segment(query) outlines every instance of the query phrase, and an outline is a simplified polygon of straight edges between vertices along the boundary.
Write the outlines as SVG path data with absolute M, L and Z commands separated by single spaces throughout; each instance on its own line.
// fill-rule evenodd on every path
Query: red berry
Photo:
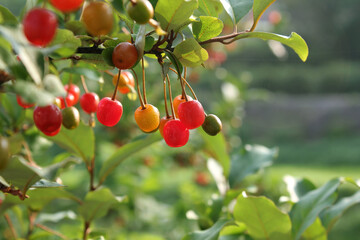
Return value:
M 58 9 L 63 12 L 71 12 L 77 10 L 82 5 L 83 1 L 84 0 L 50 0 L 51 4 Z
M 80 90 L 78 86 L 74 84 L 71 84 L 70 87 L 67 83 L 64 87 L 64 88 L 67 93 L 71 93 L 74 97 L 74 102 L 73 106 L 74 105 L 78 102 L 80 95 Z
M 46 133 L 52 133 L 56 131 L 61 127 L 62 119 L 62 115 L 60 110 L 56 105 L 52 104 L 44 107 L 41 107 L 37 106 L 34 111 L 33 116 L 34 122 L 38 129 L 43 132 Z
M 180 121 L 183 123 L 186 128 L 190 129 L 194 129 L 201 126 L 203 123 L 205 119 L 205 113 L 203 108 L 200 102 L 196 100 L 191 100 L 193 101 L 189 101 L 181 103 L 178 108 L 178 113 Z
M 168 146 L 173 147 L 181 147 L 185 145 L 188 142 L 189 138 L 189 130 L 184 126 L 180 120 L 176 119 L 174 120 L 170 120 L 166 123 L 164 127 L 163 132 L 164 139 Z
M 90 114 L 97 111 L 97 109 L 99 102 L 99 98 L 97 94 L 92 92 L 90 93 L 86 93 L 81 96 L 80 101 L 80 105 L 83 110 L 87 113 Z
M 23 101 L 23 100 L 18 94 L 16 97 L 18 105 L 26 109 L 26 108 L 30 108 L 34 106 L 34 104 L 29 104 Z
M 110 127 L 116 125 L 119 121 L 121 117 L 123 112 L 123 108 L 121 103 L 115 99 L 115 101 L 108 97 L 105 97 L 99 102 L 97 110 L 97 118 L 99 122 L 106 126 Z
M 75 98 L 73 94 L 72 93 L 68 93 L 66 97 L 65 96 L 66 103 L 68 107 L 75 105 L 76 101 L 75 103 Z M 62 97 L 58 97 L 58 98 L 60 101 L 60 108 L 63 109 L 66 107 L 65 104 L 64 98 Z
M 119 69 L 128 69 L 133 67 L 137 61 L 138 57 L 138 53 L 136 47 L 132 44 L 128 42 L 120 42 L 114 49 L 112 56 L 112 60 L 114 65 Z
M 53 136 L 57 135 L 60 131 L 61 129 L 61 125 L 58 129 L 52 132 L 42 132 L 46 135 L 49 136 Z
M 34 45 L 42 47 L 46 45 L 51 42 L 51 41 L 55 35 L 56 31 L 58 25 L 56 15 L 52 12 L 46 9 L 42 8 L 34 8 L 27 13 L 23 21 L 23 27 L 24 33 L 29 42 Z

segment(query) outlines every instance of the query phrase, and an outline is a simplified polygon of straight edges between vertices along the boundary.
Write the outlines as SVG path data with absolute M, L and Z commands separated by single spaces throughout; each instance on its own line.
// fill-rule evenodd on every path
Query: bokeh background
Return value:
M 283 177 L 289 175 L 308 178 L 319 186 L 334 177 L 343 176 L 360 178 L 360 34 L 358 30 L 360 23 L 360 0 L 330 0 L 324 1 L 302 0 L 277 0 L 264 14 L 257 29 L 288 35 L 294 30 L 308 42 L 310 53 L 307 63 L 303 63 L 291 50 L 276 43 L 253 39 L 240 41 L 226 46 L 215 44 L 207 47 L 210 57 L 205 69 L 200 68 L 189 71 L 188 78 L 207 112 L 217 114 L 223 121 L 225 135 L 229 144 L 229 149 L 237 149 L 246 144 L 257 144 L 279 148 L 279 155 L 274 164 L 263 173 L 246 180 L 248 186 L 257 185 L 257 193 L 268 195 L 277 202 L 284 188 Z M 200 208 L 217 188 L 206 168 L 206 157 L 198 151 L 201 142 L 194 132 L 191 141 L 185 148 L 175 150 L 161 147 L 153 147 L 141 152 L 125 164 L 105 183 L 117 193 L 129 195 L 130 203 L 108 216 L 107 221 L 96 223 L 101 228 L 112 227 L 114 233 L 131 233 L 126 239 L 140 239 L 136 232 L 148 232 L 151 237 L 163 236 L 167 239 L 178 239 L 183 233 L 192 229 L 192 225 L 184 217 L 190 208 Z M 103 128 L 96 128 L 97 142 L 99 164 L 119 146 L 142 133 L 136 128 L 132 114 L 138 103 L 121 96 L 123 105 L 127 107 L 123 113 L 128 122 L 106 132 Z M 360 234 L 360 206 L 347 212 L 331 232 L 328 239 L 357 239 Z M 147 71 L 149 99 L 162 109 L 162 96 L 160 69 L 149 60 L 150 66 Z M 85 171 L 80 167 L 75 167 L 72 171 L 63 174 L 62 178 L 68 189 L 80 195 L 85 194 L 88 180 Z M 61 150 L 52 144 L 36 142 L 32 146 L 35 156 L 41 157 L 44 164 Z M 21 0 L 0 0 L 18 16 L 25 1 Z M 75 222 L 69 216 L 59 231 L 72 231 Z M 57 207 L 65 211 L 71 211 L 71 205 L 57 200 Z M 339 193 L 343 196 L 351 194 L 357 189 L 346 187 Z M 104 91 L 112 89 L 111 79 L 105 79 Z M 250 25 L 246 19 L 239 24 L 239 31 Z M 231 32 L 232 28 L 229 24 L 223 32 Z M 89 88 L 97 89 L 96 83 Z M 51 212 L 53 208 L 49 206 L 47 210 Z

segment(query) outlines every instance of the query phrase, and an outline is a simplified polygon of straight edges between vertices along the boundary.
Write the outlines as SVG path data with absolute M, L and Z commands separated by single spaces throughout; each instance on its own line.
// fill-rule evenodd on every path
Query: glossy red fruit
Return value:
M 205 118 L 205 113 L 203 108 L 200 102 L 196 100 L 191 100 L 193 101 L 189 101 L 181 103 L 178 108 L 178 113 L 180 121 L 183 123 L 186 128 L 190 129 L 194 129 L 201 126 L 204 122 Z
M 67 83 L 64 87 L 64 88 L 67 93 L 71 93 L 74 97 L 74 102 L 76 102 L 72 105 L 75 105 L 78 101 L 80 97 L 80 90 L 78 86 L 74 84 L 70 84 L 70 87 Z
M 88 93 L 86 93 L 81 96 L 80 101 L 80 105 L 83 110 L 87 113 L 90 114 L 97 111 L 97 109 L 99 102 L 99 98 L 97 94 L 92 92 Z
M 29 42 L 34 45 L 42 47 L 47 45 L 52 40 L 55 35 L 56 31 L 58 25 L 56 15 L 52 12 L 46 9 L 42 8 L 34 8 L 28 12 L 24 18 L 23 23 L 23 27 L 24 33 Z
M 41 107 L 37 106 L 34 111 L 33 116 L 34 122 L 38 129 L 43 132 L 46 133 L 52 133 L 58 130 L 61 126 L 62 120 L 62 116 L 61 111 L 56 105 L 52 104 L 44 107 Z
M 25 102 L 24 101 L 18 94 L 16 97 L 18 105 L 26 109 L 26 108 L 30 108 L 34 106 L 34 104 L 29 104 Z
M 77 10 L 82 5 L 83 1 L 84 0 L 50 0 L 51 4 L 56 8 L 63 12 L 71 12 Z
M 186 102 L 186 98 L 181 95 L 176 96 L 173 100 L 173 105 L 176 118 L 179 118 L 178 113 L 178 108 L 181 103 Z M 187 97 L 188 101 L 193 100 L 190 96 L 187 95 Z
M 114 48 L 112 56 L 112 60 L 114 65 L 119 69 L 129 69 L 133 67 L 137 61 L 138 57 L 138 53 L 136 48 L 135 45 L 128 42 L 121 42 Z
M 115 101 L 108 97 L 105 97 L 99 102 L 97 110 L 97 118 L 103 125 L 111 127 L 117 124 L 121 118 L 123 112 L 123 108 L 121 103 L 115 99 Z
M 185 145 L 188 142 L 189 138 L 189 130 L 182 124 L 180 120 L 176 119 L 175 120 L 171 120 L 166 123 L 163 130 L 163 135 L 164 139 L 168 146 L 173 147 L 181 147 Z
M 75 103 L 75 98 L 73 94 L 72 93 L 68 93 L 66 97 L 65 96 L 66 103 L 68 107 L 75 105 L 76 101 Z M 64 97 L 58 97 L 57 99 L 61 100 L 60 101 L 60 108 L 63 109 L 66 107 L 64 99 Z
M 58 129 L 52 132 L 45 132 L 43 131 L 44 134 L 48 136 L 53 136 L 57 135 L 60 131 L 61 129 L 61 125 Z

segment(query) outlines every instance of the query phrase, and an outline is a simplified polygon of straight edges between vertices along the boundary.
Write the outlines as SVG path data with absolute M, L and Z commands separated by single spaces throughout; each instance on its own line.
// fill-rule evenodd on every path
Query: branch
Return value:
M 41 229 L 42 229 L 47 232 L 52 233 L 52 234 L 57 236 L 61 238 L 62 239 L 68 240 L 68 238 L 64 235 L 56 231 L 45 226 L 41 224 L 36 224 L 35 226 Z
M 22 200 L 24 200 L 29 197 L 29 196 L 23 193 L 19 190 L 18 189 L 14 189 L 13 186 L 8 187 L 0 183 L 0 191 L 4 192 L 2 193 L 7 193 L 12 195 L 17 196 Z
M 18 237 L 15 229 L 11 219 L 8 214 L 4 214 L 4 216 L 6 220 L 7 224 L 8 223 L 10 230 L 11 233 L 14 239 L 17 239 Z
M 101 54 L 104 49 L 105 48 L 89 47 L 79 47 L 76 52 L 76 53 L 87 54 Z

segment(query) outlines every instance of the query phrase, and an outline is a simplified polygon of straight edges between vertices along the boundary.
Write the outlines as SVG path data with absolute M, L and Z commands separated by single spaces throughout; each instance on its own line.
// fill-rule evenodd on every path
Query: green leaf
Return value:
M 14 85 L 13 88 L 14 92 L 22 97 L 25 101 L 30 103 L 34 103 L 39 106 L 44 106 L 49 105 L 53 103 L 55 98 L 52 94 L 41 88 L 37 86 L 32 82 L 28 82 L 19 80 L 17 80 Z
M 18 20 L 17 19 L 8 9 L 1 5 L 0 6 L 0 24 L 5 25 L 16 25 L 18 24 Z
M 346 210 L 356 204 L 360 203 L 360 191 L 357 191 L 356 193 L 351 196 L 343 198 L 338 202 L 332 206 L 323 211 L 320 215 L 323 225 L 327 228 L 327 232 L 329 232 L 334 225 L 339 219 Z
M 146 51 L 150 51 L 153 46 L 155 42 L 155 39 L 151 36 L 146 36 L 145 41 L 145 45 L 144 50 Z
M 291 239 L 291 223 L 290 219 L 288 215 L 280 211 L 271 200 L 264 197 L 260 197 L 246 196 L 244 193 L 238 197 L 237 202 L 234 208 L 234 216 L 236 221 L 242 222 L 246 225 L 248 233 L 253 239 L 282 240 L 287 240 Z
M 221 237 L 230 236 L 234 236 L 238 237 L 238 236 L 243 234 L 246 230 L 246 225 L 242 223 L 235 223 L 232 225 L 228 225 L 223 228 L 220 233 L 220 238 L 220 240 L 224 238 L 221 238 Z M 236 239 L 238 239 L 237 237 Z
M 49 45 L 49 47 L 58 46 L 54 51 L 51 51 L 50 56 L 55 59 L 70 57 L 71 56 L 76 52 L 77 48 L 81 46 L 81 40 L 75 37 L 72 31 L 65 29 L 57 29 L 56 34 L 54 38 Z
M 220 0 L 225 10 L 230 17 L 233 21 L 234 24 L 237 24 L 251 9 L 253 5 L 253 0 Z
M 31 186 L 33 188 L 51 188 L 64 187 L 64 185 L 44 179 L 40 179 L 40 180 L 36 182 L 36 183 Z
M 4 170 L 0 171 L 0 175 L 10 184 L 16 187 L 24 194 L 26 194 L 27 190 L 35 183 L 39 180 L 41 179 L 41 173 L 39 168 L 34 167 L 29 164 L 26 160 L 19 156 L 13 156 L 9 161 L 8 165 Z
M 138 60 L 140 60 L 143 56 L 145 45 L 145 37 L 146 31 L 145 25 L 140 25 L 139 30 L 137 34 L 135 42 L 135 46 L 137 50 L 138 54 Z
M 40 211 L 48 204 L 52 201 L 56 199 L 67 199 L 72 200 L 78 202 L 82 201 L 69 192 L 66 191 L 62 188 L 37 188 L 28 191 L 27 193 L 29 197 L 23 201 L 19 199 L 19 197 L 11 195 L 7 195 L 3 203 L 0 207 L 0 215 L 5 212 L 9 208 L 15 205 L 23 205 L 28 206 L 31 210 L 36 211 Z
M 193 28 L 193 33 L 196 39 L 201 42 L 210 39 L 219 35 L 222 31 L 224 25 L 222 21 L 219 19 L 215 17 L 207 16 L 200 16 L 200 22 L 195 22 L 192 24 Z
M 59 212 L 49 214 L 45 213 L 41 213 L 37 218 L 37 222 L 41 223 L 46 222 L 58 223 L 59 222 L 65 219 L 68 219 L 75 220 L 77 216 L 76 216 L 75 212 L 71 211 L 72 210 L 69 210 L 65 211 L 57 211 Z
M 291 201 L 295 203 L 296 202 L 298 202 L 300 198 L 301 198 L 309 192 L 317 188 L 316 187 L 310 180 L 304 178 L 298 179 L 295 178 L 295 177 L 287 175 L 287 176 L 284 177 L 284 180 L 287 186 L 287 191 L 289 192 Z
M 45 137 L 54 142 L 60 146 L 76 156 L 80 157 L 85 163 L 89 164 L 94 156 L 95 148 L 95 138 L 94 133 L 92 128 L 81 123 L 76 129 L 70 130 L 63 128 L 56 136 L 50 137 L 44 135 Z
M 201 128 L 199 128 L 198 131 L 201 135 L 206 144 L 205 150 L 208 154 L 219 162 L 223 169 L 225 177 L 229 175 L 230 165 L 230 158 L 228 153 L 227 148 L 226 142 L 224 137 L 223 134 L 218 134 L 215 136 L 210 136 Z
M 82 63 L 89 63 L 91 64 L 96 68 L 92 69 L 88 68 L 88 70 L 92 70 L 93 71 L 92 73 L 88 73 L 88 75 L 92 75 L 97 76 L 95 75 L 101 76 L 101 73 L 100 75 L 99 70 L 105 70 L 112 69 L 112 67 L 110 67 L 104 59 L 102 55 L 98 54 L 83 54 L 82 53 L 81 58 Z M 100 77 L 96 78 L 98 79 L 93 78 L 91 79 L 98 81 Z
M 158 141 L 162 139 L 161 135 L 157 133 L 155 135 L 155 133 L 141 139 L 131 142 L 123 146 L 105 161 L 103 164 L 99 174 L 99 184 L 103 183 L 108 175 L 113 171 L 114 171 L 116 167 L 133 154 L 139 152 L 139 149 L 143 149 Z
M 340 179 L 337 178 L 330 181 L 321 187 L 317 189 L 310 192 L 300 199 L 293 207 L 290 213 L 291 218 L 293 225 L 292 233 L 296 240 L 300 239 L 300 238 L 303 233 L 316 219 L 321 211 L 330 206 L 336 199 L 337 195 L 335 192 L 340 184 Z
M 181 79 L 181 75 L 183 71 L 183 67 L 179 60 L 178 59 L 174 54 L 174 53 L 169 50 L 165 50 L 166 57 L 167 56 L 170 60 L 173 65 L 174 65 L 175 69 L 176 70 L 178 75 L 178 79 Z M 168 70 L 167 68 L 166 74 L 167 74 L 169 69 Z M 164 74 L 165 72 L 166 71 L 161 72 Z M 166 67 L 168 68 L 168 66 Z
M 177 58 L 184 66 L 191 67 L 195 67 L 200 65 L 204 63 L 208 58 L 208 54 L 206 50 L 200 46 L 198 42 L 195 39 L 191 38 L 187 39 L 176 46 L 174 50 L 174 54 Z
M 155 10 L 155 15 L 156 19 L 160 22 L 160 26 L 166 31 L 170 33 L 171 30 L 174 30 L 176 33 L 188 20 L 193 13 L 193 12 L 198 6 L 197 0 L 158 0 Z
M 214 1 L 212 0 L 198 0 L 199 5 L 199 9 L 205 14 L 208 16 L 217 17 L 218 17 L 218 14 L 214 5 Z
M 306 229 L 302 236 L 302 239 L 307 240 L 327 240 L 327 233 L 319 218 L 316 218 L 316 219 L 312 225 Z
M 253 13 L 254 21 L 253 26 L 252 26 L 250 31 L 253 31 L 255 28 L 260 18 L 265 11 L 275 0 L 254 0 L 253 7 Z
M 47 179 L 50 180 L 55 180 L 59 170 L 62 168 L 68 167 L 70 165 L 74 164 L 78 164 L 82 161 L 81 160 L 77 158 L 72 157 L 71 158 L 69 153 L 63 153 L 65 154 L 61 154 L 60 157 L 61 158 L 65 157 L 65 159 L 60 162 L 55 163 L 51 165 L 41 168 L 40 172 L 42 177 Z
M 51 74 L 49 74 L 45 76 L 43 81 L 44 87 L 45 89 L 53 95 L 56 96 L 61 96 L 65 97 L 66 96 L 66 92 L 58 76 Z
M 10 155 L 18 154 L 22 149 L 22 147 L 24 139 L 23 135 L 21 133 L 17 133 L 8 138 L 8 139 L 10 143 Z
M 86 29 L 82 21 L 79 21 L 73 20 L 65 23 L 65 28 L 69 30 L 75 35 L 85 35 L 87 34 Z
M 101 78 L 101 74 L 97 71 L 94 69 L 92 69 L 84 67 L 73 67 L 69 68 L 65 68 L 61 71 L 79 75 L 83 75 L 85 78 L 90 79 L 96 81 L 97 81 Z
M 105 49 L 102 52 L 102 56 L 104 60 L 109 66 L 114 67 L 115 67 L 115 66 L 112 60 L 112 56 L 114 48 L 115 47 L 109 47 Z
M 107 188 L 103 188 L 95 191 L 92 191 L 87 194 L 83 203 L 79 208 L 79 212 L 82 217 L 84 218 L 85 222 L 91 222 L 93 219 L 100 218 L 106 215 L 108 211 L 114 204 L 119 203 L 123 200 L 122 198 L 118 198 L 113 195 L 111 191 Z
M 181 240 L 217 240 L 220 232 L 223 228 L 229 221 L 230 220 L 224 219 L 220 219 L 210 228 L 203 231 L 196 231 L 188 234 Z
M 41 84 L 42 77 L 44 69 L 44 58 L 39 49 L 29 45 L 25 38 L 21 28 L 11 28 L 0 25 L 0 35 L 4 37 L 12 46 L 14 50 L 18 55 L 27 70 L 29 74 L 37 85 Z
M 308 47 L 305 41 L 301 36 L 294 32 L 292 32 L 290 36 L 285 36 L 272 33 L 262 32 L 246 32 L 241 34 L 234 38 L 234 40 L 236 40 L 246 38 L 258 38 L 264 40 L 273 40 L 278 41 L 283 44 L 293 49 L 297 54 L 303 62 L 305 62 L 308 56 L 309 52 Z
M 269 166 L 273 164 L 273 159 L 277 156 L 278 152 L 277 148 L 270 149 L 263 146 L 255 145 L 246 145 L 242 152 L 237 153 L 232 155 L 231 164 L 231 168 L 229 178 L 230 187 L 234 187 L 239 183 L 246 177 L 259 171 L 259 170 Z

